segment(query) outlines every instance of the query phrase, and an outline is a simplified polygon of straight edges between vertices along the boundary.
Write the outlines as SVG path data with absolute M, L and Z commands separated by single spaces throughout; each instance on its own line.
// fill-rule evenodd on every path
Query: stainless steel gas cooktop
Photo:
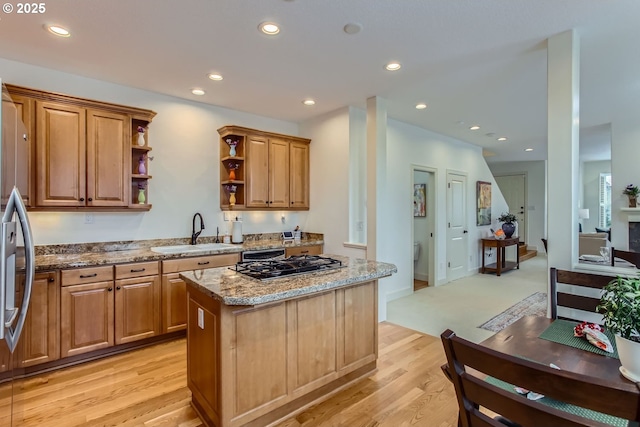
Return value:
M 342 261 L 333 258 L 309 255 L 302 255 L 298 256 L 293 256 L 279 260 L 249 261 L 239 262 L 234 266 L 229 268 L 238 272 L 260 280 L 265 280 L 288 276 L 331 270 L 343 267 Z

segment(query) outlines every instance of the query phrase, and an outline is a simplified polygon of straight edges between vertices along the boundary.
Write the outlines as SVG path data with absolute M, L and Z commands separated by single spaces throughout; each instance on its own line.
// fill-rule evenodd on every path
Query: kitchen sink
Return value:
M 227 249 L 233 249 L 240 248 L 236 245 L 223 243 L 205 243 L 207 244 L 187 245 L 180 245 L 168 246 L 152 247 L 151 251 L 158 253 L 165 254 L 171 254 L 194 253 L 204 252 Z

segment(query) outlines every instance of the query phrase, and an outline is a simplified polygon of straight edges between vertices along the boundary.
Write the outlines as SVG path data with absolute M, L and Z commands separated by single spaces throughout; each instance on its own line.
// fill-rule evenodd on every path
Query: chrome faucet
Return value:
M 205 227 L 204 224 L 203 219 L 200 213 L 196 213 L 193 218 L 192 225 L 191 245 L 195 245 L 197 243 L 197 239 L 200 234 Z M 195 232 L 196 222 L 196 217 L 200 217 L 200 227 L 199 231 Z

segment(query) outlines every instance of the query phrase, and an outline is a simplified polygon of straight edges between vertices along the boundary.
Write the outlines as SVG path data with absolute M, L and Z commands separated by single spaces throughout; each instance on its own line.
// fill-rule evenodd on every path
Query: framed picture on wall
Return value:
M 426 184 L 414 184 L 414 217 L 426 217 Z
M 477 181 L 477 226 L 491 225 L 491 182 Z

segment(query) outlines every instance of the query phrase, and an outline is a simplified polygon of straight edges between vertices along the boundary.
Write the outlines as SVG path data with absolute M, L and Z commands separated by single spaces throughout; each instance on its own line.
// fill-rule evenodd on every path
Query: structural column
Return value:
M 548 130 L 547 211 L 548 264 L 553 267 L 569 269 L 577 258 L 578 246 L 578 224 L 579 132 L 579 39 L 574 30 L 570 30 L 552 37 L 548 39 Z

